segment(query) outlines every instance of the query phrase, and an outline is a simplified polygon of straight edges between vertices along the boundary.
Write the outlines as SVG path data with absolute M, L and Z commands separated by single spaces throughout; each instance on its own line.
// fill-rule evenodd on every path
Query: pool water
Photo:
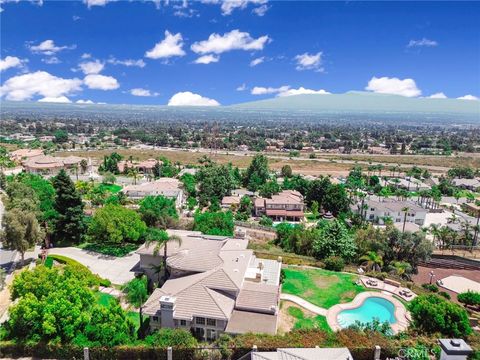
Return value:
M 385 299 L 377 297 L 368 297 L 362 304 L 362 305 L 356 308 L 342 311 L 337 315 L 337 323 L 344 329 L 357 322 L 366 323 L 370 323 L 376 318 L 382 323 L 387 322 L 391 324 L 396 323 L 395 314 L 395 307 L 393 303 Z

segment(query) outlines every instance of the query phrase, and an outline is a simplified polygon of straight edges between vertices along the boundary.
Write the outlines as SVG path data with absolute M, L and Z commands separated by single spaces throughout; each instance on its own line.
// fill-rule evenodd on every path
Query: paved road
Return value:
M 54 248 L 49 250 L 49 254 L 53 254 L 62 255 L 73 259 L 88 267 L 93 273 L 97 274 L 103 278 L 109 279 L 114 284 L 122 285 L 134 278 L 134 273 L 130 271 L 139 261 L 140 259 L 139 255 L 134 253 L 121 258 L 111 257 L 99 254 L 94 252 L 90 252 L 73 247 L 68 247 L 64 248 Z
M 318 315 L 326 316 L 328 311 L 325 309 L 317 306 L 297 296 L 289 294 L 282 293 L 280 296 L 281 300 L 285 300 L 290 301 L 314 313 Z

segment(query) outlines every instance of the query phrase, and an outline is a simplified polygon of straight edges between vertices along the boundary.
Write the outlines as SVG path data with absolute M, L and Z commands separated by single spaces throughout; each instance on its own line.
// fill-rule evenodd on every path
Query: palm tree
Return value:
M 88 166 L 88 163 L 86 159 L 82 159 L 80 162 L 80 166 L 82 174 L 85 174 L 87 170 Z
M 375 271 L 379 271 L 383 265 L 383 261 L 382 256 L 378 254 L 374 251 L 370 251 L 359 259 L 359 260 L 363 262 L 366 266 L 366 268 Z
M 125 292 L 127 301 L 131 304 L 139 309 L 140 324 L 140 328 L 142 328 L 143 320 L 142 312 L 144 304 L 148 298 L 148 284 L 146 276 L 141 276 L 143 277 L 133 279 L 124 286 L 123 291 Z
M 163 260 L 164 278 L 166 281 L 168 270 L 167 265 L 166 261 L 167 261 L 168 248 L 167 244 L 170 242 L 176 242 L 180 246 L 182 245 L 182 241 L 181 237 L 174 235 L 169 236 L 167 232 L 163 230 L 155 228 L 150 228 L 146 238 L 146 246 L 149 247 L 154 244 L 153 255 L 158 256 L 160 250 L 163 246 Z
M 135 186 L 138 178 L 139 172 L 137 168 L 131 168 L 128 173 L 128 176 L 132 177 L 134 181 L 134 184 Z
M 407 262 L 396 261 L 393 265 L 395 270 L 395 272 L 399 277 L 404 278 L 402 277 L 408 278 L 410 273 L 412 269 L 411 265 Z
M 430 233 L 432 234 L 433 238 L 433 243 L 435 244 L 437 237 L 438 239 L 439 231 L 439 225 L 435 224 L 431 224 L 430 227 Z
M 150 268 L 154 271 L 152 272 L 157 275 L 157 281 L 159 285 L 161 281 L 161 274 L 164 268 L 164 263 L 162 262 L 157 265 L 153 264 L 150 264 Z
M 402 231 L 404 234 L 405 230 L 406 221 L 408 210 L 409 212 L 409 207 L 405 207 L 401 209 L 404 213 L 404 218 Z

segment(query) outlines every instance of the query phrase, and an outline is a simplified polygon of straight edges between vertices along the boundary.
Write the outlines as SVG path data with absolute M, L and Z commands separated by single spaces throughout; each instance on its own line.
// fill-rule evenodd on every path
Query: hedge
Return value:
M 47 256 L 45 263 L 49 262 L 49 259 L 55 260 L 59 263 L 77 268 L 80 271 L 88 272 L 91 276 L 93 282 L 97 285 L 107 287 L 111 286 L 111 281 L 107 279 L 104 279 L 97 275 L 92 273 L 90 269 L 84 265 L 75 260 L 65 256 L 53 254 Z

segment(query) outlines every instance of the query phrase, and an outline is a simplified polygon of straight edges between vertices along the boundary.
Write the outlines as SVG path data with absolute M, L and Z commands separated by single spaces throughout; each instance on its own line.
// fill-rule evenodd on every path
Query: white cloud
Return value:
M 260 57 L 255 59 L 250 62 L 250 66 L 253 67 L 258 65 L 264 62 L 265 58 L 266 57 Z
M 266 44 L 270 39 L 267 35 L 261 36 L 256 39 L 252 38 L 248 32 L 242 32 L 236 29 L 222 35 L 213 32 L 207 40 L 196 42 L 190 47 L 195 53 L 204 54 L 212 53 L 219 54 L 233 50 L 243 50 L 247 51 L 256 50 L 262 50 Z
M 104 6 L 109 2 L 113 0 L 85 0 L 83 2 L 88 6 L 86 7 L 90 8 L 93 6 Z
M 252 12 L 253 13 L 260 17 L 265 15 L 269 8 L 269 6 L 265 4 L 263 5 L 262 5 L 253 9 Z
M 280 97 L 293 96 L 297 95 L 310 94 L 317 94 L 326 95 L 331 94 L 331 93 L 323 89 L 317 90 L 309 89 L 302 87 L 297 88 L 299 89 L 289 89 L 285 91 L 280 92 L 278 95 Z
M 97 74 L 101 72 L 104 68 L 104 64 L 98 60 L 93 61 L 85 62 L 79 64 L 79 67 L 82 72 L 86 75 L 93 74 Z
M 93 104 L 95 103 L 91 100 L 84 100 L 80 99 L 75 102 L 78 104 Z
M 130 94 L 135 96 L 146 97 L 150 97 L 157 96 L 160 94 L 156 92 L 150 92 L 150 90 L 141 88 L 134 88 L 130 90 Z
M 142 68 L 146 66 L 146 64 L 143 59 L 140 59 L 136 60 L 132 59 L 120 60 L 113 57 L 109 59 L 108 58 L 107 62 L 114 65 L 123 65 L 129 67 L 138 67 Z
M 437 92 L 439 93 L 435 93 L 429 96 L 429 98 L 436 99 L 445 99 L 448 97 L 442 92 Z
M 118 82 L 114 77 L 101 75 L 99 74 L 89 74 L 91 75 L 87 75 L 84 79 L 84 82 L 87 87 L 91 89 L 108 90 L 113 90 L 119 88 L 119 84 Z
M 83 59 L 88 59 L 92 57 L 91 54 L 87 53 L 83 53 L 81 57 Z
M 266 4 L 268 0 L 223 0 L 225 1 L 221 1 L 221 6 L 222 14 L 225 15 L 229 15 L 236 9 L 244 9 L 250 4 L 259 5 Z M 218 1 L 209 1 L 207 0 L 207 2 L 212 3 L 218 3 Z
M 207 55 L 200 56 L 199 58 L 194 61 L 194 63 L 199 64 L 206 64 L 215 63 L 219 61 L 219 56 L 216 56 L 211 54 L 207 54 Z
M 64 46 L 56 46 L 53 40 L 46 40 L 37 45 L 27 45 L 31 52 L 36 53 L 47 55 L 52 55 L 63 50 L 68 49 L 72 49 L 76 48 L 76 45 Z
M 461 97 L 456 98 L 458 99 L 463 100 L 468 100 L 472 101 L 479 100 L 479 98 L 475 96 L 469 94 Z
M 17 57 L 10 56 L 6 56 L 4 59 L 0 59 L 0 71 L 3 71 L 9 69 L 9 68 L 22 67 L 27 60 L 25 59 L 23 60 Z
M 308 94 L 320 94 L 325 95 L 330 93 L 323 89 L 317 90 L 309 89 L 302 87 L 297 88 L 299 89 L 292 89 L 289 85 L 285 85 L 280 87 L 274 88 L 276 87 L 254 87 L 251 91 L 251 95 L 255 95 L 278 94 L 275 96 L 282 97 L 293 96 L 297 95 Z
M 201 96 L 201 95 L 193 93 L 189 91 L 184 92 L 179 92 L 172 96 L 168 102 L 168 106 L 218 106 L 220 105 L 216 100 Z
M 183 45 L 183 39 L 181 33 L 173 34 L 172 35 L 169 31 L 165 31 L 165 39 L 158 43 L 150 50 L 145 53 L 145 57 L 153 59 L 166 58 L 177 56 L 184 56 L 186 52 L 182 49 Z
M 71 100 L 69 99 L 65 96 L 62 96 L 58 97 L 45 97 L 41 99 L 38 100 L 38 102 L 55 103 L 71 103 Z
M 319 53 L 313 54 L 306 53 L 295 56 L 295 59 L 297 63 L 296 70 L 313 70 L 317 72 L 323 72 L 324 70 L 322 66 L 322 52 L 317 52 Z
M 260 87 L 256 86 L 251 90 L 251 94 L 254 95 L 261 95 L 279 93 L 285 92 L 289 90 L 290 86 L 285 85 L 277 88 L 271 87 Z
M 55 56 L 51 56 L 53 57 L 45 58 L 41 59 L 41 61 L 47 64 L 58 64 L 62 61 Z
M 237 87 L 236 90 L 239 91 L 245 91 L 247 88 L 246 84 L 244 82 L 243 84 Z
M 378 78 L 373 76 L 365 89 L 376 93 L 389 94 L 399 95 L 409 97 L 415 97 L 421 95 L 421 90 L 417 86 L 414 80 L 409 78 L 405 79 L 394 78 L 384 77 Z
M 81 89 L 82 80 L 76 78 L 72 79 L 66 79 L 54 76 L 44 71 L 38 71 L 33 73 L 29 73 L 9 78 L 0 88 L 0 97 L 5 96 L 7 100 L 17 101 L 28 100 L 37 95 L 49 98 L 55 98 L 67 95 Z
M 438 42 L 434 41 L 435 40 L 430 40 L 426 38 L 422 38 L 421 40 L 410 40 L 408 44 L 407 45 L 408 48 L 415 47 L 434 47 L 438 46 Z

